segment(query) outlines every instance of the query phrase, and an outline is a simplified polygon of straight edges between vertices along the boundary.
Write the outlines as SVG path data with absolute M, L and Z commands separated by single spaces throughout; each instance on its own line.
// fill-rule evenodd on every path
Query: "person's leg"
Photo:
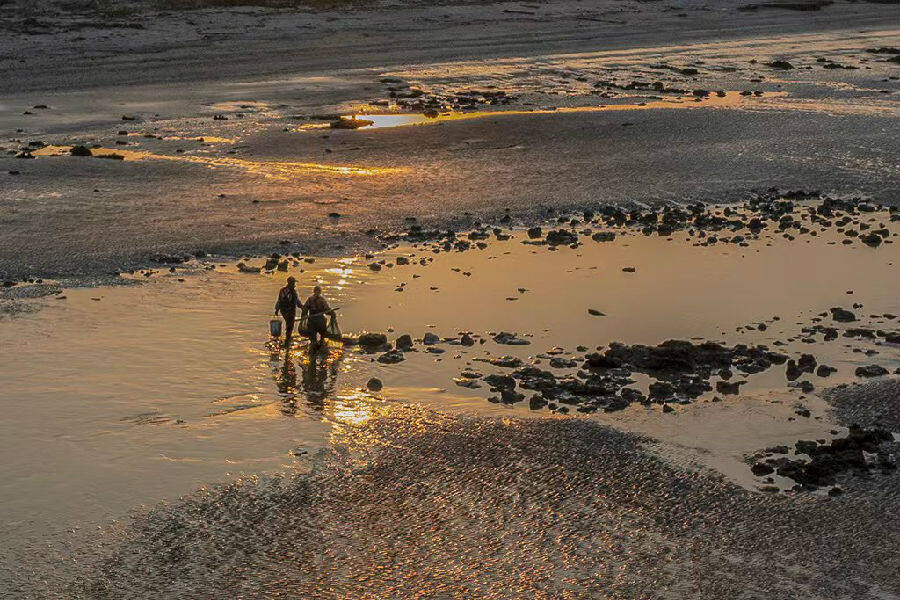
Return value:
M 293 333 L 295 317 L 294 313 L 288 313 L 284 314 L 285 326 L 285 343 L 287 344 L 291 340 Z

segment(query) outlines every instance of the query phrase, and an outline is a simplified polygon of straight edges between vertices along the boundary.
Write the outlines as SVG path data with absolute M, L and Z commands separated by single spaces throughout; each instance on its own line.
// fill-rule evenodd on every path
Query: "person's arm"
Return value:
M 333 314 L 333 312 L 331 308 L 327 301 L 323 297 L 322 302 L 323 310 L 323 314 Z
M 274 314 L 277 315 L 279 314 L 280 304 L 280 294 L 276 299 L 275 307 L 274 310 Z

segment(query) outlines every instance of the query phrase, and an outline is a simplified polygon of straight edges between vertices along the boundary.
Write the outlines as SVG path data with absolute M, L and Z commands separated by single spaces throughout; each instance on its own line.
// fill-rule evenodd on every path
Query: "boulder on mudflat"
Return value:
M 379 356 L 377 359 L 378 362 L 385 364 L 395 364 L 401 362 L 405 359 L 404 353 L 400 350 L 396 349 L 392 349 Z
M 395 341 L 395 347 L 400 350 L 410 350 L 413 346 L 413 340 L 409 334 L 405 334 L 398 337 Z
M 524 339 L 517 336 L 516 333 L 504 332 L 500 332 L 492 338 L 497 344 L 506 345 L 529 345 L 530 341 Z
M 857 319 L 854 313 L 848 310 L 838 307 L 831 307 L 830 311 L 832 319 L 838 322 L 852 322 L 857 320 Z
M 879 365 L 867 365 L 865 366 L 856 367 L 855 374 L 859 377 L 876 377 L 885 375 L 889 373 L 889 370 Z
M 376 348 L 382 346 L 387 343 L 387 336 L 381 333 L 363 332 L 358 338 L 358 344 L 365 348 Z

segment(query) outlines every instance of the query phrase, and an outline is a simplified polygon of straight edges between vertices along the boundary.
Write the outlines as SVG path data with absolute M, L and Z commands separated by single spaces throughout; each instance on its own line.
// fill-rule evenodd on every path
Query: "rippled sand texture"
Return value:
M 868 492 L 834 499 L 755 495 L 704 475 L 672 467 L 642 453 L 641 439 L 579 419 L 534 420 L 451 418 L 409 407 L 395 407 L 337 433 L 335 447 L 312 477 L 286 477 L 235 483 L 153 511 L 105 542 L 110 558 L 82 557 L 83 579 L 71 592 L 82 598 L 236 597 L 373 598 L 730 598 L 892 597 L 900 592 L 897 581 L 899 530 L 888 525 L 897 520 L 900 497 L 873 481 Z

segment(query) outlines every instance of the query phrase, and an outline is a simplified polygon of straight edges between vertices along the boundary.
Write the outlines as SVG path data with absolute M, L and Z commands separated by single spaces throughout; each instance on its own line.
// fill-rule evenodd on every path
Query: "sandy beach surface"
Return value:
M 475 3 L 273 8 L 169 3 L 3 3 L 0 14 L 0 596 L 14 598 L 817 598 L 899 599 L 900 397 L 900 5 L 863 2 L 639 1 Z M 318 284 L 336 309 L 343 337 L 317 352 L 302 337 L 287 344 L 268 335 L 273 300 L 289 275 L 304 297 Z

